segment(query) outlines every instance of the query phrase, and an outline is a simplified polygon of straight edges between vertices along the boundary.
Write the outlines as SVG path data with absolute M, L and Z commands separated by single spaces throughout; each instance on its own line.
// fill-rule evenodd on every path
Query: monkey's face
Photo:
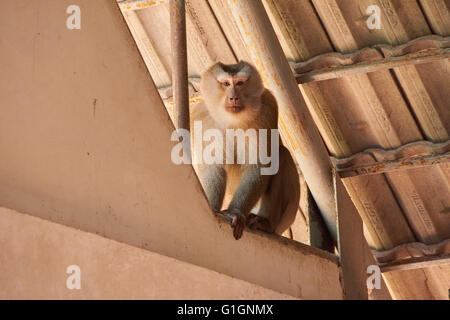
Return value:
M 220 76 L 217 80 L 225 94 L 224 105 L 226 111 L 232 113 L 239 113 L 245 108 L 246 102 L 245 88 L 248 84 L 248 75 L 239 75 L 225 74 Z
M 261 106 L 260 102 L 264 89 L 260 76 L 256 69 L 247 62 L 241 61 L 240 63 L 232 65 L 225 65 L 219 62 L 213 66 L 202 76 L 201 87 L 202 95 L 209 110 L 212 116 L 227 126 L 237 126 L 243 122 L 248 122 L 257 117 Z

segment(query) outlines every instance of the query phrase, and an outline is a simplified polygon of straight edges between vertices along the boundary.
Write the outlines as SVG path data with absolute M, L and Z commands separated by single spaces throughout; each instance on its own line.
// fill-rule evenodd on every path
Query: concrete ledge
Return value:
M 293 297 L 181 261 L 127 245 L 89 233 L 37 218 L 0 207 L 0 299 L 293 299 Z M 81 270 L 81 290 L 69 290 L 66 286 L 67 279 L 70 275 L 65 273 L 69 265 L 78 265 Z

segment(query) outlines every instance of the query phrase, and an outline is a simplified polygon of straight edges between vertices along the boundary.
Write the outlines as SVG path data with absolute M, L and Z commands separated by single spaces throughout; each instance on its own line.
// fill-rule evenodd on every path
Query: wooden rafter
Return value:
M 372 251 L 379 264 L 382 272 L 388 272 L 402 270 L 408 270 L 446 265 L 450 265 L 450 239 L 431 245 L 427 245 L 419 242 L 404 244 L 385 251 Z
M 123 12 L 133 11 L 145 9 L 153 6 L 168 3 L 168 0 L 118 0 L 118 3 L 121 10 Z

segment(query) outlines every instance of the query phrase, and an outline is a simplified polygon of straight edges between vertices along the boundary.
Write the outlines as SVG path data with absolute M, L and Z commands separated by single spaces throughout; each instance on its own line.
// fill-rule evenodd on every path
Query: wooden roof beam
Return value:
M 164 4 L 168 3 L 168 0 L 117 0 L 118 4 L 122 12 L 134 11 L 139 10 L 145 9 L 156 5 Z

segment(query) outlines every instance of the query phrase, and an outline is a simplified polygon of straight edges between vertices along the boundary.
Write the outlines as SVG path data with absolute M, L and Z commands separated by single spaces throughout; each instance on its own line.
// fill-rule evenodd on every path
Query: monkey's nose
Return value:
M 231 102 L 235 103 L 236 105 L 238 103 L 240 99 L 236 96 L 231 97 L 229 98 Z

